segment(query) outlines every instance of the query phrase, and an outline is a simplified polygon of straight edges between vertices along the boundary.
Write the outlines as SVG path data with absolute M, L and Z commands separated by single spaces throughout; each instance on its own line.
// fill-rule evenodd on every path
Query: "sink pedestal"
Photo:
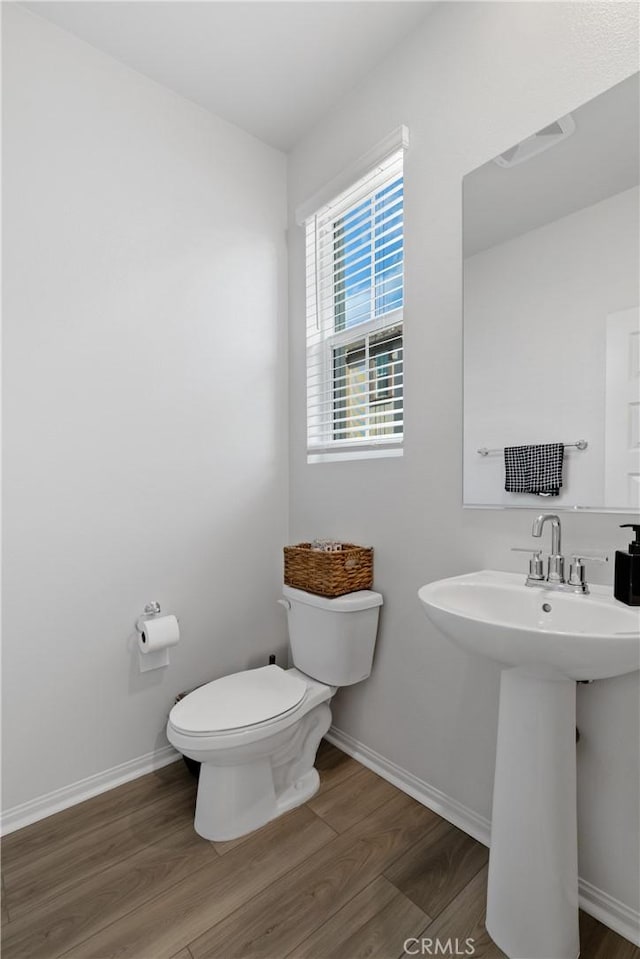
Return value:
M 488 887 L 487 930 L 510 959 L 575 959 L 579 955 L 576 802 L 575 681 L 610 678 L 640 669 L 640 639 L 637 610 L 616 601 L 608 587 L 592 586 L 589 595 L 526 586 L 518 574 L 484 570 L 427 584 L 417 593 L 430 620 L 460 648 L 502 664 L 497 750 Z
M 576 796 L 575 682 L 553 673 L 536 672 L 518 667 L 504 670 L 501 675 L 497 753 L 493 803 L 486 927 L 493 940 L 512 959 L 575 959 L 579 954 Z

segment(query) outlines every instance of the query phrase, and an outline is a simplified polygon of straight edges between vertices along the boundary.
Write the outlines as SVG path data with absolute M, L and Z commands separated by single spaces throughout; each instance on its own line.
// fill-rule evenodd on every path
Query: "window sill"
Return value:
M 340 450 L 313 452 L 307 452 L 307 463 L 310 464 L 346 461 L 376 459 L 380 458 L 403 457 L 403 447 L 379 447 L 379 448 Z

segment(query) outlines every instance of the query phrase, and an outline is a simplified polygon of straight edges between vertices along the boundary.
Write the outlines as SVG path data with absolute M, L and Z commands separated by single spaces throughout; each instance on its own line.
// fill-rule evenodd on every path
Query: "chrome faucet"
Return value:
M 534 521 L 532 527 L 532 536 L 539 538 L 546 523 L 550 522 L 552 530 L 551 552 L 547 562 L 547 572 L 545 576 L 541 549 L 514 548 L 515 551 L 532 553 L 528 575 L 525 582 L 525 586 L 535 586 L 553 590 L 563 590 L 585 594 L 590 593 L 585 574 L 585 560 L 603 563 L 608 563 L 608 556 L 593 556 L 573 555 L 568 580 L 564 576 L 565 560 L 561 552 L 561 527 L 560 518 L 554 514 L 541 514 Z
M 548 564 L 546 582 L 561 584 L 565 582 L 564 571 L 564 557 L 561 553 L 561 527 L 560 518 L 554 514 L 541 514 L 534 520 L 532 528 L 532 535 L 535 537 L 541 537 L 544 526 L 546 522 L 550 522 L 552 527 L 552 536 L 551 553 L 548 558 Z

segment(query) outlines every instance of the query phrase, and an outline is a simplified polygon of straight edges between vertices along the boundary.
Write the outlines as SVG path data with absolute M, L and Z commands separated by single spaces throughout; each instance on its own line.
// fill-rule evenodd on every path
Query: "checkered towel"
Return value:
M 504 447 L 505 465 L 505 491 L 517 493 L 531 493 L 542 496 L 557 496 L 562 486 L 562 476 L 564 445 L 560 443 L 537 445 Z

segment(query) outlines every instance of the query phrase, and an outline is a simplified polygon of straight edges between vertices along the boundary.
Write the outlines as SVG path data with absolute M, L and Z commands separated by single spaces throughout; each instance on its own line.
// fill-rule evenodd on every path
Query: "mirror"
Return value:
M 636 74 L 522 141 L 466 176 L 463 182 L 464 320 L 464 505 L 475 507 L 534 507 L 625 512 L 640 509 L 640 324 L 638 307 L 640 282 L 639 215 L 640 74 Z M 544 498 L 539 493 L 506 491 L 504 447 L 564 443 L 560 494 Z

